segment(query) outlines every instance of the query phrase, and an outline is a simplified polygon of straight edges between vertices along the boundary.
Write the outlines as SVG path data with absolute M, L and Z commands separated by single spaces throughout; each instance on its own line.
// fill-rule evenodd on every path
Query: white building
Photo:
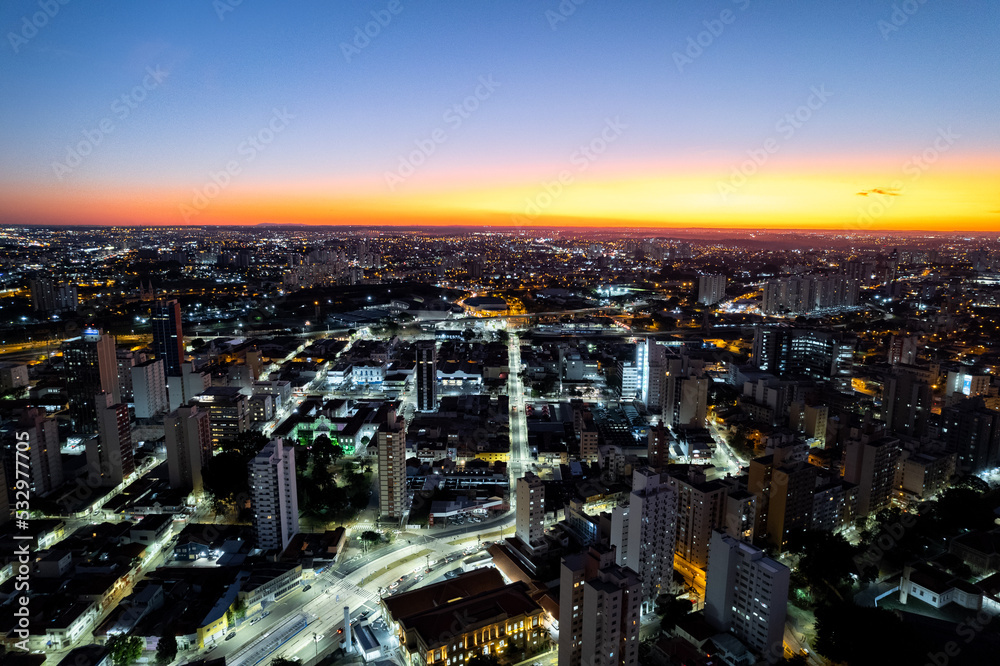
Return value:
M 766 556 L 761 549 L 717 531 L 712 536 L 707 574 L 704 612 L 706 620 L 717 629 L 730 632 L 773 663 L 783 657 L 783 638 L 786 616 L 790 571 L 787 567 Z
M 254 530 L 258 548 L 264 550 L 284 550 L 299 529 L 294 448 L 283 444 L 281 438 L 270 441 L 253 460 L 250 465 L 250 485 Z
M 727 278 L 723 275 L 710 274 L 699 276 L 698 287 L 698 303 L 704 305 L 712 305 L 725 299 L 725 294 Z
M 642 582 L 643 600 L 651 607 L 658 595 L 669 592 L 672 584 L 678 499 L 677 494 L 669 488 L 669 478 L 647 468 L 640 468 L 633 471 L 633 489 L 630 495 L 628 506 L 615 508 L 612 512 L 611 543 L 616 549 L 616 563 L 637 572 Z
M 131 382 L 135 412 L 135 418 L 140 419 L 150 419 L 166 412 L 169 405 L 167 395 L 167 385 L 163 359 L 156 359 L 131 367 Z

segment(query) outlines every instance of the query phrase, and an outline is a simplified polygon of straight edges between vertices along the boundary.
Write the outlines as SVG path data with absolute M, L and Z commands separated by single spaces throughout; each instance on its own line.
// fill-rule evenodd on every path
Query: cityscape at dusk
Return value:
M 215 0 L 150 3 L 12 0 L 1 7 L 0 150 L 0 665 L 31 666 L 987 666 L 1000 652 L 1000 3 L 991 1 L 577 0 L 284 2 Z

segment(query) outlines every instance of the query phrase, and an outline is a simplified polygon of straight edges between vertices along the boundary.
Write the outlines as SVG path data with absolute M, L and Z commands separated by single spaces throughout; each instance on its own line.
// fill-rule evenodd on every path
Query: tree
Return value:
M 333 445 L 331 448 L 330 453 L 333 463 L 336 464 L 338 460 L 344 457 L 345 453 L 344 449 L 339 445 Z
M 665 630 L 670 630 L 688 614 L 692 611 L 693 606 L 691 601 L 677 597 L 672 597 L 668 595 L 662 595 L 656 599 L 656 607 L 655 612 L 661 617 L 661 625 Z
M 144 642 L 142 638 L 138 636 L 129 636 L 125 634 L 116 634 L 108 640 L 107 645 L 113 662 L 115 666 L 128 666 L 138 660 L 142 655 L 144 647 Z
M 362 533 L 360 537 L 361 541 L 365 544 L 366 549 L 375 543 L 379 542 L 381 540 L 381 536 L 378 532 L 371 530 L 367 530 Z
M 204 488 L 212 499 L 214 510 L 219 513 L 226 513 L 234 509 L 238 499 L 249 495 L 249 482 L 246 469 L 248 461 L 239 451 L 227 451 L 212 457 L 203 466 L 202 473 Z
M 283 657 L 277 657 L 271 660 L 271 666 L 298 666 L 298 663 L 290 659 Z
M 176 636 L 169 632 L 159 638 L 156 653 L 156 659 L 159 664 L 169 664 L 176 658 L 178 647 Z
M 462 331 L 462 336 L 465 342 L 471 342 L 476 336 L 475 332 L 471 328 L 467 328 Z

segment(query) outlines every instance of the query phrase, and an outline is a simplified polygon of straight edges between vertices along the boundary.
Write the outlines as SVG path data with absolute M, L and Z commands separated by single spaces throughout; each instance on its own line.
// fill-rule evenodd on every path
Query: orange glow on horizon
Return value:
M 534 183 L 508 175 L 483 186 L 481 179 L 412 178 L 393 192 L 383 183 L 354 183 L 337 193 L 337 184 L 313 182 L 263 186 L 240 181 L 197 202 L 192 188 L 125 189 L 120 187 L 10 184 L 0 190 L 0 200 L 8 222 L 47 224 L 131 225 L 248 225 L 270 223 L 390 226 L 399 225 L 573 226 L 692 227 L 853 230 L 1000 231 L 1000 162 L 993 158 L 948 156 L 951 161 L 922 170 L 908 164 L 888 168 L 884 159 L 878 168 L 858 168 L 841 159 L 825 170 L 787 162 L 769 164 L 743 179 L 736 171 L 739 161 L 722 170 L 700 163 L 689 172 L 653 168 L 601 174 L 554 170 Z

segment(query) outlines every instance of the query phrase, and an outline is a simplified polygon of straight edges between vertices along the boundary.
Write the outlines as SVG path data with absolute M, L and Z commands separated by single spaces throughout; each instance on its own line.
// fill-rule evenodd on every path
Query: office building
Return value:
M 770 327 L 758 326 L 755 331 L 751 359 L 752 365 L 778 376 L 805 377 L 821 381 L 830 381 L 838 391 L 850 392 L 853 367 L 853 357 L 856 341 L 854 337 L 841 332 L 785 327 Z
M 165 369 L 165 365 L 162 359 L 154 359 L 134 366 L 130 370 L 132 392 L 136 419 L 153 419 L 168 411 L 168 402 Z
M 86 451 L 89 479 L 102 486 L 114 487 L 120 484 L 135 471 L 129 411 L 127 405 L 113 402 L 111 394 L 103 393 L 94 397 L 97 405 L 98 437 L 88 442 Z
M 560 584 L 558 662 L 560 666 L 592 665 L 609 666 L 638 666 L 639 631 L 642 600 L 642 583 L 633 571 L 615 563 L 615 549 L 604 546 L 593 546 L 586 552 L 568 556 L 561 561 Z
M 153 348 L 156 358 L 163 359 L 167 375 L 181 375 L 181 365 L 185 357 L 180 304 L 177 299 L 155 302 L 151 312 L 151 322 L 153 334 Z
M 707 621 L 718 630 L 731 633 L 770 662 L 775 662 L 783 657 L 783 639 L 786 617 L 790 571 L 787 567 L 768 557 L 759 548 L 716 531 L 712 537 L 706 583 L 704 615 Z
M 209 412 L 212 434 L 212 441 L 213 447 L 218 447 L 224 444 L 234 442 L 239 435 L 251 429 L 251 413 L 248 396 L 237 387 L 210 386 L 193 400 Z
M 249 468 L 249 481 L 254 534 L 258 548 L 262 550 L 284 550 L 299 530 L 299 515 L 298 510 L 294 446 L 285 446 L 280 438 L 269 442 L 251 462 Z
M 416 344 L 416 374 L 417 410 L 427 412 L 435 411 L 437 407 L 437 360 L 436 343 L 432 341 L 421 341 Z
M 382 518 L 394 520 L 402 519 L 406 509 L 406 437 L 405 422 L 401 416 L 397 418 L 393 407 L 384 407 L 385 420 L 376 433 L 379 477 L 379 511 Z
M 203 491 L 202 468 L 212 456 L 212 437 L 209 413 L 195 405 L 181 407 L 165 416 L 164 421 L 165 444 L 169 483 L 172 489 L 197 493 Z
M 723 275 L 713 274 L 707 275 L 700 275 L 698 281 L 698 295 L 697 300 L 699 304 L 709 306 L 719 302 L 725 299 L 727 278 Z
M 516 487 L 516 537 L 530 549 L 535 551 L 544 547 L 544 487 L 541 479 L 531 472 L 527 472 L 524 476 L 518 479 Z
M 27 442 L 29 453 L 30 467 L 29 471 L 32 495 L 45 496 L 56 490 L 64 482 L 64 475 L 56 420 L 45 416 L 41 410 L 34 408 L 23 410 L 16 431 L 26 433 L 27 439 L 17 440 Z
M 84 329 L 82 336 L 66 341 L 63 346 L 63 358 L 66 369 L 67 390 L 69 401 L 69 410 L 74 429 L 81 433 L 95 433 L 97 428 L 97 406 L 94 400 L 95 395 L 103 392 L 111 395 L 113 404 L 120 402 L 120 392 L 115 342 L 114 336 L 102 333 L 100 329 Z
M 644 467 L 633 471 L 633 485 L 627 506 L 614 508 L 612 512 L 611 543 L 616 549 L 616 563 L 637 573 L 641 579 L 643 601 L 651 607 L 659 595 L 669 592 L 672 585 L 678 496 L 669 486 L 668 476 Z

